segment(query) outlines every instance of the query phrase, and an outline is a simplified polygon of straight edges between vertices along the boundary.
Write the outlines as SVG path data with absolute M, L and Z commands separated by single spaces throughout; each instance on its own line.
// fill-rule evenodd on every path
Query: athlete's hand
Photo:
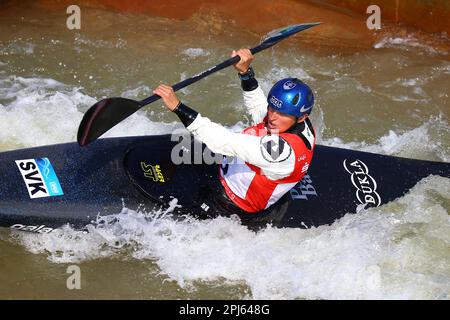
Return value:
M 241 57 L 240 61 L 235 64 L 234 65 L 235 69 L 241 74 L 245 73 L 248 69 L 254 58 L 250 50 L 248 49 L 240 49 L 236 51 L 234 49 L 232 52 L 231 57 L 238 55 Z
M 167 108 L 171 111 L 172 111 L 177 107 L 180 102 L 180 101 L 177 97 L 172 87 L 164 84 L 160 84 L 153 92 L 153 93 L 159 95 L 162 99 Z

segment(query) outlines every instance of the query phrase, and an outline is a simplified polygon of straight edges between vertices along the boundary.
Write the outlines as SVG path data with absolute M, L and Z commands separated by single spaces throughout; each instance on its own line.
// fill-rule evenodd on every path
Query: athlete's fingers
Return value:
M 233 66 L 241 73 L 243 73 L 247 71 L 250 65 L 253 60 L 253 56 L 250 50 L 245 48 L 243 48 L 236 51 L 232 51 L 235 52 L 237 56 L 238 55 L 239 55 L 241 59 Z
M 161 97 L 170 95 L 170 94 L 174 92 L 172 87 L 162 84 L 163 85 L 159 85 L 153 92 L 156 94 L 161 96 Z
M 176 95 L 172 87 L 164 84 L 160 84 L 153 92 L 161 97 L 164 103 L 167 107 L 168 109 L 172 111 L 177 107 L 180 102 L 180 101 Z

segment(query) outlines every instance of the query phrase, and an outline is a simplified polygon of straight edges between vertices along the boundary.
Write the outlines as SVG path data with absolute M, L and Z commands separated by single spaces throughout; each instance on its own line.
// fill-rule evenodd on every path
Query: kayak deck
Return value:
M 36 232 L 69 224 L 76 228 L 81 228 L 95 221 L 97 217 L 121 212 L 123 205 L 134 210 L 143 205 L 149 210 L 168 207 L 171 200 L 176 197 L 181 208 L 173 213 L 177 215 L 201 211 L 199 195 L 205 187 L 215 186 L 218 182 L 218 164 L 173 164 L 170 153 L 179 142 L 171 141 L 171 135 L 100 139 L 85 147 L 80 148 L 76 142 L 18 150 L 1 153 L 0 170 L 3 180 L 0 186 L 0 226 Z M 382 205 L 403 195 L 421 179 L 431 174 L 450 178 L 450 163 L 445 163 L 402 158 L 318 145 L 308 173 L 284 198 L 268 215 L 243 219 L 243 223 L 251 227 L 271 222 L 274 226 L 302 228 L 330 224 L 348 213 L 355 213 L 359 209 Z M 32 169 L 33 165 L 26 161 L 32 159 L 48 159 L 51 166 L 42 170 L 41 175 L 54 173 L 64 194 L 30 198 L 35 190 L 35 197 L 41 191 L 39 187 L 39 173 Z M 204 146 L 200 147 L 194 143 L 186 145 L 183 150 L 189 154 L 192 163 L 204 154 Z M 48 190 L 56 185 L 52 182 Z

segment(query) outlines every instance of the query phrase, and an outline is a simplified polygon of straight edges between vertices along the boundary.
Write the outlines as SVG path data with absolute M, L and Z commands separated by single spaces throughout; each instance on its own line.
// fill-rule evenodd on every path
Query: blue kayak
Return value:
M 204 195 L 220 188 L 218 164 L 174 164 L 171 159 L 171 153 L 178 142 L 172 141 L 169 135 L 98 139 L 84 148 L 75 143 L 68 143 L 17 150 L 0 153 L 0 169 L 2 180 L 0 187 L 0 226 L 15 229 L 39 233 L 48 233 L 64 225 L 68 224 L 77 229 L 83 229 L 86 225 L 98 222 L 98 217 L 120 213 L 123 208 L 152 210 L 168 208 L 175 197 L 179 206 L 173 212 L 174 216 L 198 215 L 202 212 L 202 218 L 215 215 L 206 211 L 210 197 Z M 363 208 L 377 207 L 404 195 L 418 182 L 429 175 L 437 175 L 450 178 L 450 163 L 417 160 L 317 145 L 312 163 L 307 175 L 277 203 L 263 212 L 242 217 L 242 223 L 251 228 L 259 228 L 269 223 L 276 227 L 306 228 L 332 223 L 346 214 L 356 213 Z M 193 143 L 182 149 L 193 159 L 202 156 L 205 146 Z

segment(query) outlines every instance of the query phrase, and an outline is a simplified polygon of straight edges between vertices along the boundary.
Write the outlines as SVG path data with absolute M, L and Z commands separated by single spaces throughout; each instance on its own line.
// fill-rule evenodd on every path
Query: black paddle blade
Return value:
M 80 146 L 85 146 L 102 135 L 107 131 L 120 122 L 138 110 L 142 106 L 139 102 L 134 100 L 117 97 L 115 98 L 109 98 L 101 100 L 91 107 L 85 114 L 80 124 L 78 131 L 77 140 Z
M 261 44 L 263 47 L 263 49 L 270 47 L 282 40 L 290 36 L 302 31 L 321 24 L 321 22 L 313 22 L 315 23 L 310 23 L 298 24 L 292 25 L 274 30 L 265 35 Z M 255 53 L 261 50 L 255 50 L 254 54 Z

